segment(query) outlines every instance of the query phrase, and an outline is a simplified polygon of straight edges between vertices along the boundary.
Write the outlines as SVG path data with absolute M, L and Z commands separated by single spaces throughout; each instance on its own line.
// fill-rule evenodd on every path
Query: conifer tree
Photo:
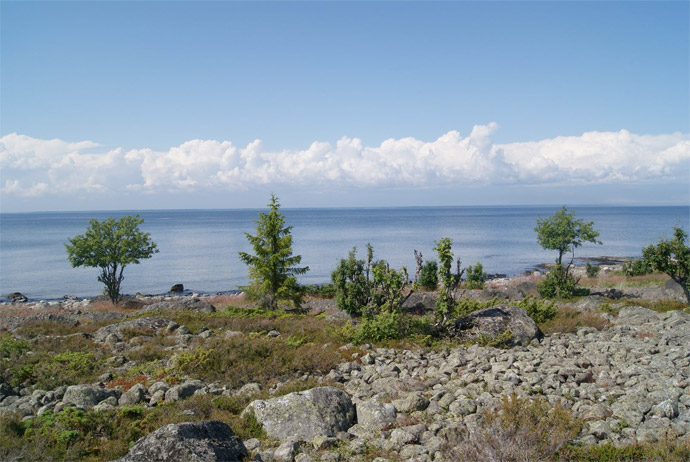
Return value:
M 306 273 L 310 268 L 296 266 L 301 263 L 301 256 L 292 254 L 292 243 L 291 226 L 285 226 L 285 218 L 279 211 L 280 205 L 276 196 L 272 194 L 268 213 L 261 212 L 256 221 L 256 235 L 244 233 L 254 250 L 255 255 L 239 251 L 239 257 L 249 268 L 250 285 L 243 288 L 251 300 L 260 300 L 262 306 L 269 309 L 276 309 L 280 300 L 290 300 L 295 306 L 300 308 L 304 290 L 297 282 L 296 276 Z

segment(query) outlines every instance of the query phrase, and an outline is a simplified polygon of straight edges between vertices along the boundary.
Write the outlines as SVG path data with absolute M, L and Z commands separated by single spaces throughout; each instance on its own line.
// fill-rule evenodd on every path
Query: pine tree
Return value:
M 306 273 L 309 267 L 297 267 L 301 262 L 301 256 L 292 254 L 292 243 L 291 226 L 285 226 L 285 218 L 279 211 L 280 205 L 276 196 L 272 195 L 268 213 L 261 212 L 256 221 L 256 235 L 244 233 L 254 250 L 255 256 L 241 251 L 238 256 L 249 268 L 250 285 L 243 288 L 251 300 L 260 300 L 262 306 L 269 309 L 276 309 L 280 300 L 290 300 L 296 308 L 300 307 L 304 291 L 297 281 L 296 276 Z

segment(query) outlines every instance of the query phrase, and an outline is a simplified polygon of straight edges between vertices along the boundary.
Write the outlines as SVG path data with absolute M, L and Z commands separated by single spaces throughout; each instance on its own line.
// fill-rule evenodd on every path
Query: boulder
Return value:
M 504 304 L 476 311 L 459 319 L 449 328 L 450 334 L 464 340 L 472 341 L 480 338 L 484 338 L 490 341 L 510 330 L 511 337 L 505 340 L 506 346 L 525 345 L 534 339 L 541 338 L 542 334 L 535 322 L 529 316 L 525 310 L 511 305 Z
M 342 390 L 332 387 L 318 387 L 306 391 L 293 393 L 280 397 L 267 400 L 255 400 L 248 405 L 243 414 L 253 413 L 256 419 L 263 427 L 267 436 L 282 440 L 292 437 L 308 441 L 312 440 L 316 435 L 334 436 L 340 431 L 345 431 L 354 424 L 355 416 L 355 408 L 348 394 Z
M 121 395 L 119 402 L 120 405 L 135 405 L 146 401 L 147 388 L 144 384 L 137 383 L 128 390 Z
M 189 380 L 184 383 L 173 387 L 169 389 L 165 392 L 165 401 L 178 401 L 193 396 L 198 390 L 202 389 L 206 386 L 202 381 L 198 380 Z
M 239 438 L 235 435 L 227 424 L 219 421 L 201 421 L 192 423 L 170 424 L 163 427 L 138 440 L 125 456 L 112 462 L 228 462 L 241 461 L 249 457 L 249 453 Z
M 110 334 L 115 334 L 121 338 L 123 337 L 123 332 L 131 329 L 138 330 L 149 330 L 154 331 L 166 327 L 170 321 L 166 319 L 160 318 L 149 317 L 147 318 L 140 318 L 109 325 L 98 329 L 93 335 L 93 341 L 100 343 L 105 343 Z
M 113 390 L 107 390 L 94 385 L 72 385 L 67 388 L 62 399 L 63 403 L 72 405 L 81 408 L 91 407 L 114 395 Z
M 357 421 L 359 425 L 375 429 L 381 429 L 396 422 L 396 409 L 393 404 L 380 402 L 374 398 L 369 400 L 356 403 Z
M 147 312 L 157 310 L 169 310 L 176 311 L 180 310 L 193 311 L 207 313 L 211 313 L 216 311 L 216 308 L 208 302 L 195 297 L 180 297 L 179 299 L 163 301 L 151 304 L 142 309 L 141 312 Z
M 174 284 L 170 289 L 170 292 L 173 293 L 179 293 L 184 292 L 184 285 L 180 283 L 176 283 L 178 284 Z
M 417 314 L 424 314 L 428 312 L 433 312 L 435 308 L 436 298 L 436 294 L 432 292 L 433 293 L 413 293 L 402 305 L 403 309 L 409 312 Z
M 10 302 L 15 303 L 23 303 L 28 301 L 27 297 L 21 293 L 17 292 L 13 292 L 6 295 L 6 297 Z

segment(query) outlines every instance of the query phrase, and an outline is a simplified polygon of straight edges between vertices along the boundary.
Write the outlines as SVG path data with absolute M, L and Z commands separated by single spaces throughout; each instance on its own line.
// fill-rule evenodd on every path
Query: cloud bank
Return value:
M 637 135 L 624 130 L 616 132 L 587 132 L 580 136 L 563 136 L 539 141 L 502 144 L 495 144 L 490 137 L 499 127 L 496 123 L 475 126 L 467 136 L 451 131 L 430 142 L 409 138 L 384 140 L 379 146 L 363 146 L 361 139 L 344 137 L 335 143 L 317 142 L 302 150 L 268 151 L 259 139 L 242 148 L 229 141 L 191 140 L 162 152 L 144 148 L 127 151 L 121 148 L 107 150 L 92 141 L 68 142 L 56 139 L 44 140 L 14 133 L 0 137 L 1 192 L 4 196 L 35 197 L 57 194 L 108 194 L 122 192 L 162 193 L 248 190 L 265 185 L 283 185 L 296 187 L 421 188 L 452 184 L 475 185 L 510 184 L 540 185 L 547 184 L 609 184 L 623 182 L 688 182 L 690 159 L 690 135 L 681 133 L 654 135 Z

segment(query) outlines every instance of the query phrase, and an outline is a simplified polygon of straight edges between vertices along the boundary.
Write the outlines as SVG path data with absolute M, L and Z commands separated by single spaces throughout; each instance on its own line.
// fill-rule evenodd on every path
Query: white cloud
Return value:
M 163 192 L 242 190 L 269 184 L 320 187 L 431 187 L 444 184 L 578 184 L 650 181 L 688 181 L 690 160 L 690 135 L 679 133 L 656 135 L 637 135 L 624 130 L 617 132 L 587 132 L 580 136 L 559 137 L 531 142 L 495 144 L 490 137 L 498 128 L 497 124 L 476 125 L 466 137 L 453 130 L 430 142 L 409 138 L 384 140 L 379 146 L 364 146 L 360 139 L 343 137 L 334 144 L 316 141 L 303 150 L 266 151 L 259 139 L 242 148 L 229 141 L 191 140 L 162 152 L 147 149 L 98 151 L 99 145 L 90 141 L 72 142 L 36 139 L 24 135 L 10 134 L 0 138 L 0 164 L 3 194 L 28 197 L 62 193 Z

